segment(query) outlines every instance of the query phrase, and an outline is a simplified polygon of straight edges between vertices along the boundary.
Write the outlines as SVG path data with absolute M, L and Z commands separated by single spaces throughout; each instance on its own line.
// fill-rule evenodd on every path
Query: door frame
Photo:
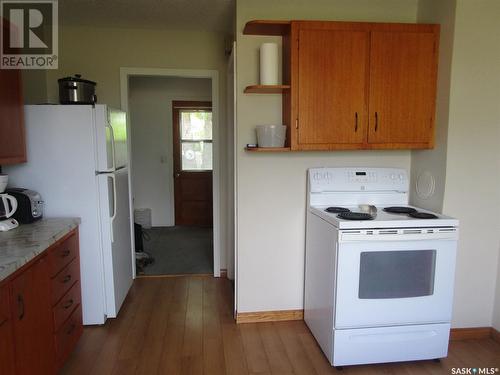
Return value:
M 219 148 L 220 142 L 219 101 L 219 75 L 218 70 L 180 69 L 156 68 L 120 67 L 120 87 L 121 109 L 127 113 L 127 125 L 129 156 L 129 178 L 131 210 L 131 226 L 132 234 L 134 229 L 133 212 L 133 189 L 131 177 L 133 173 L 131 139 L 131 126 L 129 112 L 129 81 L 130 77 L 166 77 L 189 78 L 205 78 L 211 80 L 212 121 L 213 125 L 212 141 L 213 147 L 213 168 L 212 172 L 213 208 L 213 253 L 214 277 L 220 277 L 221 272 L 220 268 L 221 246 L 221 230 L 220 193 L 221 177 Z M 135 257 L 135 245 L 134 236 L 132 236 L 133 277 L 136 278 Z

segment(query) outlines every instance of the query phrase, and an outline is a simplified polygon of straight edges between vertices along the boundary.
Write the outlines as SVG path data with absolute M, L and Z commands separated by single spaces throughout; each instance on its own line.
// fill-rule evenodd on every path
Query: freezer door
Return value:
M 115 168 L 120 169 L 118 168 L 126 167 L 128 163 L 127 129 L 126 124 L 126 116 L 125 112 L 116 109 L 108 108 L 108 126 L 111 131 L 112 139 L 112 149 L 114 153 L 114 158 Z
M 100 203 L 100 212 L 102 229 L 103 257 L 106 298 L 106 313 L 108 317 L 116 317 L 131 286 L 133 278 L 132 271 L 132 258 L 129 201 L 128 169 L 122 169 L 114 173 L 102 174 L 97 176 L 99 185 Z
M 94 120 L 96 151 L 96 171 L 101 172 L 113 172 L 117 169 L 122 168 L 127 166 L 128 162 L 127 134 L 126 125 L 126 113 L 119 110 L 112 109 L 104 105 L 96 105 L 94 111 Z

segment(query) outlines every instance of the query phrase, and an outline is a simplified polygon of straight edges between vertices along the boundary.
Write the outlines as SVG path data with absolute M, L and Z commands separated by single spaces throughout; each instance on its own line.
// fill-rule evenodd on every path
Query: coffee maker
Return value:
M 8 175 L 0 174 L 0 231 L 7 231 L 15 228 L 19 226 L 18 221 L 11 216 L 16 212 L 18 204 L 16 198 L 9 194 L 4 193 L 8 182 Z

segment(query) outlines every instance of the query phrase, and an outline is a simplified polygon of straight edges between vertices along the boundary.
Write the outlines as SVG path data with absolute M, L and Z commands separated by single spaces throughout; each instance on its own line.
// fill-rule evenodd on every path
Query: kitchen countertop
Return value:
M 30 224 L 25 224 L 6 232 L 0 232 L 0 282 L 47 249 L 56 242 L 78 226 L 82 221 L 78 218 L 45 218 Z

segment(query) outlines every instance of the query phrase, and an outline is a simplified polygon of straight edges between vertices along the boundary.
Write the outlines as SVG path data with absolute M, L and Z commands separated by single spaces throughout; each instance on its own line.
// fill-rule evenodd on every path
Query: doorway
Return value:
M 170 118 L 172 125 L 170 130 L 171 146 L 170 152 L 171 160 L 167 154 L 162 152 L 155 156 L 156 162 L 147 164 L 142 168 L 132 161 L 131 166 L 131 179 L 149 169 L 153 174 L 165 166 L 158 165 L 172 163 L 173 168 L 168 176 L 171 180 L 171 198 L 172 210 L 167 210 L 172 215 L 170 224 L 159 227 L 154 226 L 155 222 L 153 214 L 153 228 L 146 231 L 149 238 L 149 245 L 173 241 L 177 249 L 182 248 L 184 252 L 177 252 L 171 260 L 179 266 L 182 266 L 182 261 L 189 264 L 189 257 L 197 257 L 196 253 L 204 252 L 205 264 L 207 259 L 210 266 L 208 272 L 206 267 L 201 271 L 195 268 L 183 273 L 182 267 L 174 267 L 172 272 L 165 272 L 170 274 L 189 273 L 211 273 L 216 277 L 220 276 L 220 232 L 219 203 L 218 106 L 218 80 L 216 71 L 183 71 L 164 69 L 145 69 L 121 68 L 122 106 L 130 115 L 132 97 L 131 82 L 136 78 L 143 78 L 158 81 L 162 79 L 186 79 L 192 81 L 199 79 L 209 80 L 211 86 L 208 97 L 203 100 L 194 100 L 188 95 L 180 95 L 164 105 L 170 106 Z M 161 137 L 157 136 L 151 141 L 150 146 L 140 149 L 132 147 L 131 158 L 144 157 Z M 135 142 L 134 127 L 146 126 L 144 122 L 133 122 L 133 116 L 128 117 L 128 128 L 131 135 L 130 146 Z M 133 197 L 137 198 L 137 190 L 155 185 L 145 180 L 140 180 L 140 183 L 132 183 Z M 211 128 L 211 137 L 191 131 L 188 119 L 200 129 Z M 200 250 L 203 246 L 188 244 L 194 240 L 204 243 L 205 252 Z M 153 203 L 147 206 L 160 213 L 162 209 Z M 135 198 L 133 207 L 140 208 L 140 202 Z M 158 184 L 164 183 L 166 178 L 157 178 Z M 174 124 L 174 117 L 178 117 L 177 128 Z M 203 216 L 195 216 L 196 211 L 202 212 Z M 188 130 L 183 134 L 180 125 Z M 179 209 L 177 196 L 181 197 Z M 180 195 L 175 194 L 174 190 L 180 190 Z M 178 133 L 178 137 L 173 136 L 174 130 Z M 184 165 L 182 154 L 184 144 Z M 207 253 L 207 243 L 211 249 Z M 144 248 L 148 246 L 144 240 Z M 176 147 L 175 139 L 179 140 Z M 177 217 L 178 212 L 184 213 Z M 174 177 L 179 173 L 179 179 Z M 186 121 L 182 123 L 182 116 Z M 175 154 L 174 149 L 180 151 Z M 198 198 L 194 197 L 198 192 Z

